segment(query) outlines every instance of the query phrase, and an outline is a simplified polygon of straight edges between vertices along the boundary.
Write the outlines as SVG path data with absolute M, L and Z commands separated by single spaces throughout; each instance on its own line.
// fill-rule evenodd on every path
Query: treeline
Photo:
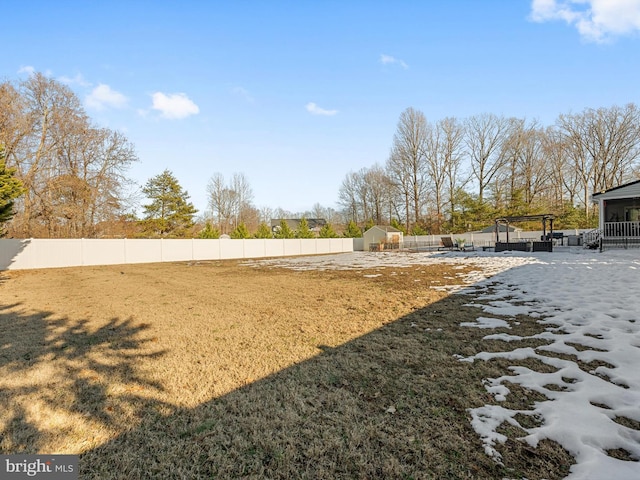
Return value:
M 182 189 L 177 179 L 170 170 L 165 170 L 163 173 L 150 179 L 142 190 L 150 202 L 143 205 L 144 219 L 130 223 L 133 228 L 127 236 L 136 237 L 196 237 L 206 239 L 215 239 L 225 235 L 235 239 L 266 238 L 288 239 L 297 238 L 334 238 L 338 236 L 331 223 L 327 222 L 317 231 L 312 230 L 305 215 L 299 216 L 299 224 L 294 231 L 286 220 L 294 217 L 290 212 L 275 212 L 282 214 L 280 223 L 272 229 L 271 220 L 273 212 L 269 209 L 257 210 L 251 202 L 252 196 L 251 187 L 243 174 L 235 174 L 228 184 L 221 174 L 215 174 L 208 184 L 209 209 L 196 223 L 194 219 L 197 211 L 189 199 L 188 192 Z
M 361 225 L 370 220 L 377 224 L 394 224 L 409 233 L 418 234 L 466 231 L 488 226 L 497 216 L 551 213 L 559 216 L 556 225 L 561 228 L 595 227 L 597 219 L 590 203 L 590 195 L 640 176 L 638 160 L 640 156 L 640 112 L 633 103 L 622 107 L 587 109 L 580 113 L 560 115 L 553 126 L 544 127 L 535 121 L 484 114 L 461 120 L 449 117 L 431 124 L 420 110 L 409 108 L 400 115 L 391 151 L 385 165 L 377 165 L 347 174 L 340 187 L 339 201 L 348 219 Z
M 545 127 L 535 121 L 484 114 L 463 119 L 447 118 L 431 124 L 420 111 L 410 107 L 401 114 L 386 163 L 346 174 L 339 191 L 339 210 L 317 204 L 308 212 L 296 212 L 255 206 L 249 180 L 240 172 L 227 179 L 215 172 L 207 186 L 207 210 L 199 214 L 169 169 L 150 179 L 141 189 L 126 176 L 130 165 L 138 159 L 133 145 L 122 133 L 94 125 L 77 97 L 67 86 L 37 72 L 24 81 L 0 83 L 0 223 L 6 222 L 5 233 L 16 238 L 105 237 L 193 237 L 214 238 L 225 234 L 238 238 L 267 238 L 272 235 L 270 221 L 274 218 L 323 218 L 329 223 L 322 236 L 360 236 L 363 230 L 374 224 L 391 224 L 411 234 L 455 233 L 489 226 L 497 216 L 554 213 L 558 229 L 594 226 L 597 220 L 589 202 L 591 193 L 640 177 L 640 110 L 633 104 L 560 115 L 553 126 Z M 287 232 L 282 225 L 280 235 L 303 238 L 308 232 Z
M 253 204 L 253 195 L 247 178 L 241 173 L 234 174 L 228 182 L 219 174 L 214 174 L 207 187 L 208 203 L 206 212 L 198 213 L 172 172 L 167 170 L 149 180 L 140 188 L 128 176 L 129 167 L 138 160 L 133 144 L 120 132 L 96 126 L 90 119 L 76 94 L 67 86 L 41 73 L 34 73 L 25 81 L 0 83 L 0 222 L 3 234 L 16 238 L 131 237 L 208 237 L 226 234 L 244 238 L 257 235 L 271 235 L 270 218 L 323 218 L 335 223 L 343 221 L 340 212 L 316 204 L 310 212 L 294 213 L 282 209 L 256 208 Z M 334 236 L 333 227 L 323 235 Z M 293 236 L 306 234 L 302 232 L 291 232 Z
M 130 210 L 132 198 L 128 188 L 132 183 L 126 178 L 126 171 L 137 158 L 134 147 L 121 133 L 93 125 L 77 96 L 67 86 L 36 72 L 26 80 L 15 85 L 9 82 L 0 83 L 0 144 L 3 148 L 7 166 L 15 170 L 15 175 L 24 188 L 24 193 L 15 200 L 13 220 L 7 225 L 8 234 L 14 237 L 93 237 L 111 233 L 113 226 L 126 211 Z

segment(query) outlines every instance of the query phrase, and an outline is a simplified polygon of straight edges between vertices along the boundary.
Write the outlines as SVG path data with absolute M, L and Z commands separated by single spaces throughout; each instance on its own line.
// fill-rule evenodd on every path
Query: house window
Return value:
M 640 208 L 634 207 L 629 207 L 625 208 L 625 221 L 631 221 L 635 222 L 640 221 Z

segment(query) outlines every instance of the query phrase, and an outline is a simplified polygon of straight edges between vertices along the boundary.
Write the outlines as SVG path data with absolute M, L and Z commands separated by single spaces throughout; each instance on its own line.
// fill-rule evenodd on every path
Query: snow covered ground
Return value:
M 507 439 L 495 430 L 504 422 L 523 428 L 527 433 L 522 439 L 532 446 L 544 439 L 555 440 L 574 456 L 577 462 L 571 469 L 568 479 L 640 479 L 640 250 L 600 252 L 566 247 L 562 252 L 528 254 L 514 252 L 494 253 L 483 252 L 418 254 L 357 252 L 330 256 L 287 258 L 259 261 L 255 263 L 298 269 L 377 269 L 444 262 L 473 264 L 478 269 L 466 278 L 467 286 L 461 291 L 477 295 L 478 319 L 462 326 L 488 329 L 486 338 L 505 342 L 502 352 L 484 352 L 459 360 L 465 362 L 483 361 L 498 357 L 512 360 L 511 374 L 484 380 L 487 391 L 494 396 L 495 402 L 470 410 L 472 425 L 484 443 L 486 453 L 500 461 L 495 445 Z M 546 344 L 537 348 L 519 348 L 518 344 L 524 338 L 509 333 L 512 326 L 508 320 L 519 313 L 538 319 L 546 331 L 531 337 L 545 340 Z M 509 395 L 507 384 L 514 384 L 543 394 L 546 400 L 535 403 L 532 410 L 511 410 L 500 405 Z M 551 373 L 536 372 L 517 363 L 525 358 L 534 358 L 556 370 Z M 540 421 L 537 427 L 524 429 L 516 419 L 517 414 L 534 417 Z M 612 458 L 607 451 L 626 456 L 627 460 Z M 552 353 L 571 355 L 561 359 Z M 490 329 L 501 329 L 494 334 Z

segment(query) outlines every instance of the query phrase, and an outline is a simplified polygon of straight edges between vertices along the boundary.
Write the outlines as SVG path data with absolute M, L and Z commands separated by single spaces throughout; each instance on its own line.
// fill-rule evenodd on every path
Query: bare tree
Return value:
M 581 114 L 560 115 L 555 125 L 561 135 L 565 155 L 571 164 L 580 182 L 583 208 L 588 217 L 590 208 L 589 196 L 592 192 L 609 188 L 630 178 L 640 156 L 640 112 L 634 104 L 629 104 L 624 107 L 616 107 L 595 109 L 586 109 Z
M 352 220 L 357 223 L 364 217 L 359 201 L 359 186 L 360 182 L 359 173 L 355 172 L 349 172 L 343 180 L 338 193 L 339 197 L 338 202 L 343 208 L 346 216 L 348 220 Z
M 524 202 L 531 208 L 544 194 L 544 192 L 550 188 L 551 170 L 546 164 L 544 147 L 545 143 L 545 134 L 543 129 L 535 122 L 525 128 L 521 133 L 522 137 L 520 153 L 518 159 L 518 168 L 520 183 L 524 197 Z
M 215 217 L 218 227 L 223 234 L 228 234 L 232 229 L 231 221 L 234 214 L 234 206 L 236 202 L 235 193 L 232 189 L 228 187 L 222 174 L 216 173 L 211 178 L 207 186 L 207 191 L 209 199 L 209 207 L 211 214 Z
M 428 134 L 427 129 L 427 122 L 423 113 L 410 107 L 401 113 L 394 138 L 391 153 L 387 162 L 387 171 L 393 184 L 403 198 L 405 210 L 405 219 L 407 231 L 411 228 L 409 224 L 418 222 L 421 218 L 425 201 L 427 186 L 426 161 L 425 157 L 426 143 Z
M 444 171 L 446 187 L 447 200 L 449 207 L 449 215 L 452 222 L 456 206 L 457 191 L 465 186 L 468 180 L 463 171 L 463 156 L 464 138 L 465 134 L 464 127 L 456 118 L 449 117 L 439 121 L 436 125 L 436 129 L 439 131 L 441 159 L 442 167 Z
M 252 204 L 253 196 L 252 190 L 246 176 L 242 173 L 234 173 L 229 183 L 226 182 L 224 176 L 220 173 L 215 173 L 211 178 L 207 186 L 207 192 L 209 199 L 209 207 L 211 214 L 215 217 L 218 227 L 222 233 L 230 233 L 238 224 L 243 222 L 247 225 L 256 223 L 259 223 L 260 214 Z
M 437 232 L 440 232 L 443 221 L 444 199 L 444 194 L 446 186 L 449 157 L 447 155 L 447 149 L 445 132 L 440 121 L 436 126 L 428 124 L 426 129 L 427 135 L 424 152 L 426 171 L 433 193 L 433 204 L 435 211 L 435 227 Z
M 362 168 L 353 176 L 354 184 L 356 191 L 357 200 L 363 221 L 368 222 L 372 217 L 370 201 L 370 189 L 366 178 L 368 170 L 367 168 Z
M 578 194 L 579 196 L 580 182 L 576 170 L 570 162 L 568 162 L 565 153 L 568 146 L 564 144 L 565 139 L 557 128 L 549 127 L 544 131 L 543 142 L 543 153 L 547 166 L 550 170 L 551 175 L 549 179 L 551 192 L 550 204 L 557 210 L 563 209 L 565 204 L 575 205 Z
M 275 218 L 273 209 L 269 207 L 261 207 L 260 210 L 260 222 L 265 222 L 268 226 L 270 223 L 271 219 Z
M 495 177 L 495 190 L 502 192 L 505 204 L 495 206 L 506 208 L 511 214 L 524 214 L 531 210 L 535 199 L 541 196 L 542 192 L 549 186 L 550 170 L 545 163 L 544 152 L 545 134 L 536 121 L 527 122 L 526 120 L 511 118 L 509 122 L 508 136 L 503 140 L 501 156 L 505 159 L 502 168 Z
M 367 219 L 372 218 L 377 225 L 385 224 L 385 213 L 389 211 L 389 204 L 391 200 L 390 196 L 391 192 L 391 182 L 384 168 L 377 164 L 364 172 L 363 180 L 366 187 L 366 193 L 368 197 L 368 205 L 370 210 L 370 214 Z
M 13 236 L 97 236 L 108 230 L 108 222 L 123 213 L 124 188 L 129 181 L 125 175 L 128 168 L 137 158 L 133 147 L 122 134 L 93 126 L 76 95 L 66 86 L 37 72 L 16 87 L 4 83 L 0 89 L 0 103 L 4 106 L 0 115 L 0 141 L 8 146 L 7 163 L 17 168 L 17 173 L 27 190 L 17 206 L 18 212 L 10 227 Z
M 471 163 L 472 172 L 478 184 L 478 199 L 481 204 L 484 200 L 484 194 L 486 189 L 495 179 L 506 161 L 501 148 L 508 134 L 509 121 L 504 118 L 491 114 L 482 114 L 468 118 L 465 123 L 466 143 Z
M 247 177 L 242 173 L 234 173 L 231 180 L 231 188 L 234 193 L 235 191 L 234 199 L 235 201 L 234 206 L 236 221 L 236 227 L 239 222 L 250 222 L 250 218 L 254 217 L 253 196 L 253 192 Z
M 314 218 L 318 219 L 323 218 L 327 218 L 327 209 L 324 207 L 319 203 L 315 203 L 312 207 L 309 218 Z

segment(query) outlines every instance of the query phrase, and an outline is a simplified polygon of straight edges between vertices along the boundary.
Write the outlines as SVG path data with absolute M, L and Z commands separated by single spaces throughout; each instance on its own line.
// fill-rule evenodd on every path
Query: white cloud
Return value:
M 90 94 L 86 96 L 85 101 L 86 106 L 98 110 L 103 110 L 106 108 L 122 108 L 126 107 L 128 100 L 126 96 L 116 91 L 111 89 L 111 87 L 105 84 L 100 84 L 92 90 Z
M 640 32 L 640 0 L 532 0 L 531 17 L 532 21 L 541 22 L 559 20 L 564 21 L 568 24 L 576 27 L 582 37 L 588 41 L 601 42 L 609 41 L 612 37 L 634 34 Z
M 85 79 L 82 74 L 78 73 L 74 77 L 62 76 L 58 77 L 58 80 L 63 83 L 70 85 L 78 85 L 84 87 L 90 87 L 92 84 Z
M 18 72 L 16 73 L 21 74 L 25 73 L 29 75 L 33 75 L 35 73 L 35 69 L 33 66 L 27 65 L 25 66 L 21 66 L 18 71 Z
M 235 95 L 242 97 L 246 102 L 253 103 L 254 99 L 248 91 L 242 87 L 238 86 L 235 87 L 230 91 Z
M 169 94 L 165 94 L 161 92 L 157 92 L 152 95 L 153 104 L 152 108 L 161 112 L 161 117 L 169 119 L 181 119 L 199 113 L 199 107 L 183 93 Z
M 20 74 L 26 74 L 30 76 L 35 74 L 37 72 L 35 68 L 36 67 L 34 67 L 30 65 L 24 65 L 19 68 L 17 73 Z M 40 72 L 43 76 L 48 77 L 52 77 L 53 73 L 50 69 L 45 70 L 47 71 L 41 72 Z
M 324 109 L 320 107 L 315 103 L 313 102 L 309 102 L 306 106 L 306 110 L 310 113 L 314 115 L 317 115 L 332 116 L 338 113 L 338 110 L 330 110 Z
M 405 69 L 409 68 L 407 64 L 402 60 L 396 58 L 390 55 L 382 54 L 381 53 L 379 61 L 384 65 L 391 65 L 396 64 L 400 66 Z

